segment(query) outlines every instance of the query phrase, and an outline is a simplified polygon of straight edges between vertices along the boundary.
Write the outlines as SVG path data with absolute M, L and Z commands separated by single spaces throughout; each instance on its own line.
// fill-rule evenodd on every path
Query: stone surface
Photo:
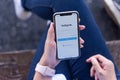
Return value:
M 116 40 L 112 41 L 108 41 L 107 43 L 108 47 L 110 50 L 111 54 L 113 57 L 113 58 L 115 61 L 117 65 L 117 66 L 119 69 L 120 71 L 120 40 L 114 41 Z
M 18 51 L 8 52 L 4 52 L 0 54 L 0 80 L 28 80 L 26 79 L 28 74 L 28 73 L 31 62 L 35 52 L 35 50 L 21 50 L 23 51 Z

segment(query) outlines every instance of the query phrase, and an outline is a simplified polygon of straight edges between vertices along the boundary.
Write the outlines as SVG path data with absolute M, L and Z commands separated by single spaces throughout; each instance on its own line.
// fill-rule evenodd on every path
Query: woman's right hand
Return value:
M 114 63 L 113 65 L 112 61 L 109 60 L 101 55 L 97 55 L 93 56 L 88 59 L 87 58 L 87 62 L 93 63 L 92 64 L 92 66 L 90 72 L 91 77 L 93 77 L 94 75 L 95 79 L 96 80 L 117 80 L 116 77 L 114 67 Z

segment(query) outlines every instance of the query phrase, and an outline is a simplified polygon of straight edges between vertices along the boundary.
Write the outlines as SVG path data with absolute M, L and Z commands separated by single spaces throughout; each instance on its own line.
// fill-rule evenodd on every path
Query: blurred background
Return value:
M 32 49 L 36 49 L 37 46 L 41 38 L 41 36 L 44 31 L 46 27 L 46 21 L 42 19 L 37 17 L 37 16 L 33 14 L 31 18 L 25 21 L 23 21 L 17 18 L 15 14 L 13 2 L 12 0 L 1 0 L 0 5 L 0 52 L 7 51 L 19 50 Z M 106 41 L 116 40 L 120 39 L 120 32 L 117 26 L 113 21 L 108 15 L 105 10 L 102 3 L 102 0 L 86 0 L 86 2 L 91 10 L 100 29 Z
M 27 70 L 25 69 L 29 67 L 25 62 L 26 61 L 29 65 L 31 61 L 35 51 L 40 41 L 41 37 L 43 33 L 46 28 L 46 23 L 48 22 L 44 20 L 33 14 L 31 18 L 25 21 L 20 20 L 16 17 L 14 9 L 13 1 L 11 0 L 1 0 L 0 5 L 0 70 L 3 70 L 4 70 L 5 74 L 3 76 L 0 71 L 0 80 L 9 80 L 8 78 L 11 78 L 10 80 L 14 80 L 15 77 L 19 78 L 16 80 L 25 80 L 25 78 L 21 78 L 21 76 L 23 76 L 23 73 L 26 74 L 24 77 L 27 75 L 26 72 L 20 72 L 20 68 L 22 71 L 22 69 Z M 115 60 L 118 66 L 120 62 L 120 55 L 118 51 L 120 47 L 120 29 L 109 16 L 106 11 L 103 5 L 102 0 L 86 0 L 86 3 L 90 9 L 93 14 L 93 15 L 95 18 L 96 22 L 98 25 L 105 39 L 107 44 L 110 49 Z M 27 57 L 29 59 L 25 60 L 27 59 L 23 59 Z M 10 77 L 11 76 L 13 76 L 14 74 L 14 77 Z M 10 76 L 8 77 L 8 74 Z M 7 78 L 5 78 L 6 76 L 7 76 Z M 17 53 L 18 55 L 15 54 Z M 27 67 L 25 66 L 27 65 Z M 25 68 L 23 68 L 24 66 Z M 7 70 L 9 71 L 6 71 Z M 7 73 L 8 72 L 10 73 Z

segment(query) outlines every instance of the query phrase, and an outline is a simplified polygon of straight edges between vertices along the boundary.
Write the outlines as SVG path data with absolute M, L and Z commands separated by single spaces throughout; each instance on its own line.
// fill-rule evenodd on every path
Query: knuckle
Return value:
M 46 43 L 45 44 L 50 46 L 51 47 L 55 46 L 55 42 L 52 40 L 46 40 Z
M 97 54 L 97 56 L 101 56 L 101 54 Z
M 55 45 L 54 41 L 50 41 L 50 44 L 49 42 L 50 47 L 55 47 Z
M 48 45 L 52 45 L 52 41 L 48 41 L 46 42 Z
M 110 66 L 114 65 L 113 62 L 109 60 L 108 63 L 109 67 Z

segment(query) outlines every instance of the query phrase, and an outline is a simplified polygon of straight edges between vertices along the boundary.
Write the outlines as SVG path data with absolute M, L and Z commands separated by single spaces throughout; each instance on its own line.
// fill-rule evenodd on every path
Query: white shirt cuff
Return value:
M 62 74 L 57 74 L 53 76 L 52 79 L 53 80 L 67 80 L 65 76 Z

